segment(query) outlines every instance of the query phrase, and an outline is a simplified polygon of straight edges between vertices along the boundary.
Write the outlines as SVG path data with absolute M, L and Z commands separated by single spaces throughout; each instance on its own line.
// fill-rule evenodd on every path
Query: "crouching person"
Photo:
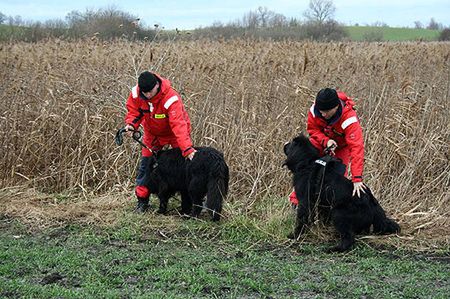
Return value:
M 365 186 L 363 182 L 364 149 L 363 134 L 356 112 L 353 107 L 355 103 L 345 93 L 329 88 L 319 90 L 314 103 L 308 112 L 307 127 L 311 143 L 317 148 L 321 155 L 325 155 L 324 150 L 327 148 L 331 149 L 333 155 L 342 160 L 342 163 L 346 166 L 345 175 L 347 176 L 349 163 L 351 163 L 351 179 L 353 183 L 353 195 L 360 197 L 361 192 L 364 192 Z M 289 196 L 289 200 L 295 208 L 301 199 L 297 198 L 294 190 Z
M 189 116 L 186 111 L 180 96 L 171 86 L 170 81 L 154 73 L 147 71 L 140 74 L 137 85 L 133 87 L 126 103 L 127 113 L 125 119 L 126 128 L 128 138 L 132 136 L 133 131 L 138 130 L 141 124 L 143 127 L 143 142 L 147 148 L 142 148 L 140 166 L 137 174 L 135 192 L 137 199 L 137 205 L 135 211 L 139 213 L 145 212 L 149 207 L 149 202 L 150 190 L 145 186 L 148 160 L 152 156 L 153 152 L 162 149 L 163 146 L 168 145 L 174 148 L 180 148 L 183 157 L 192 160 L 196 152 L 193 147 L 190 135 L 191 128 Z

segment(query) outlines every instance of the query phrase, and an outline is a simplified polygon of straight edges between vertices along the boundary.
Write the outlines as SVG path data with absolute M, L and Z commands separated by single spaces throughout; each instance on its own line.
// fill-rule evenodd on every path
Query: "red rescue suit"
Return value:
M 347 168 L 346 174 L 347 176 L 348 166 L 351 161 L 351 176 L 353 182 L 361 182 L 362 178 L 364 159 L 364 143 L 362 131 L 356 112 L 353 108 L 354 102 L 345 93 L 337 91 L 340 101 L 340 106 L 334 116 L 328 120 L 322 117 L 315 105 L 313 104 L 308 113 L 307 130 L 310 136 L 310 141 L 320 152 L 323 156 L 323 151 L 326 147 L 328 141 L 332 139 L 336 142 L 338 146 L 335 151 L 336 157 L 340 158 Z M 293 191 L 288 198 L 292 203 L 297 205 L 298 201 Z
M 133 88 L 128 98 L 126 105 L 128 112 L 125 118 L 125 123 L 131 125 L 137 130 L 141 122 L 144 130 L 144 135 L 143 142 L 149 147 L 156 150 L 160 149 L 164 144 L 170 144 L 174 147 L 180 147 L 183 155 L 185 157 L 194 151 L 190 136 L 191 127 L 189 117 L 185 109 L 180 96 L 171 86 L 170 81 L 155 74 L 160 84 L 160 90 L 154 97 L 149 100 L 140 95 L 139 88 L 137 85 Z M 142 156 L 151 156 L 151 152 L 143 147 L 142 152 Z
M 142 123 L 144 133 L 143 138 L 143 143 L 148 147 L 156 151 L 161 149 L 164 145 L 169 144 L 173 147 L 179 147 L 184 158 L 194 151 L 190 135 L 191 127 L 189 117 L 185 109 L 180 96 L 171 86 L 170 81 L 155 74 L 160 86 L 158 92 L 153 98 L 149 99 L 145 98 L 139 90 L 138 85 L 134 86 L 127 100 L 126 107 L 128 111 L 125 118 L 125 123 L 133 126 L 136 131 Z M 145 173 L 145 164 L 144 160 L 152 155 L 152 152 L 145 148 L 142 148 L 142 155 L 143 159 L 138 174 L 136 192 L 136 196 L 145 198 L 149 196 L 149 191 L 143 184 Z

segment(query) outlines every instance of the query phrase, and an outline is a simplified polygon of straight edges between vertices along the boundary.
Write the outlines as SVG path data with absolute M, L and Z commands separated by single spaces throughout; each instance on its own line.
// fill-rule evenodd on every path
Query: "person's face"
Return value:
M 143 92 L 143 95 L 148 99 L 150 99 L 154 97 L 158 92 L 159 86 L 159 82 L 157 82 L 153 89 L 147 92 Z
M 338 109 L 339 105 L 329 110 L 319 110 L 320 114 L 321 112 L 322 117 L 326 119 L 330 119 L 334 116 Z

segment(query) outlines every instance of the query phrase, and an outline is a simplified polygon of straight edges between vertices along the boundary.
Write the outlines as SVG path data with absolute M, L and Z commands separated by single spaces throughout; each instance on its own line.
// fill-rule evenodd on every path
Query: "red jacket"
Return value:
M 307 130 L 310 136 L 311 141 L 315 147 L 322 151 L 326 146 L 328 141 L 332 139 L 336 141 L 339 148 L 349 147 L 351 164 L 352 182 L 361 182 L 362 178 L 364 159 L 364 143 L 362 131 L 356 112 L 353 108 L 354 102 L 344 93 L 338 91 L 338 96 L 341 101 L 341 106 L 335 116 L 327 122 L 320 114 L 314 103 L 308 113 Z
M 143 142 L 149 147 L 158 149 L 165 144 L 175 144 L 180 147 L 184 157 L 194 151 L 190 135 L 191 127 L 189 117 L 185 109 L 180 96 L 171 86 L 170 81 L 155 74 L 160 84 L 160 91 L 152 98 L 148 100 L 141 96 L 138 85 L 134 86 L 127 100 L 126 106 L 128 111 L 125 118 L 125 123 L 131 125 L 137 130 L 142 123 L 144 132 Z M 148 150 L 143 149 L 143 156 L 151 156 Z

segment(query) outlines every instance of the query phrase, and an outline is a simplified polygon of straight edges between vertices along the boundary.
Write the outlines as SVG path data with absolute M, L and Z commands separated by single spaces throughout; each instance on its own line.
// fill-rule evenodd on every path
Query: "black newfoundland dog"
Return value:
M 299 202 L 294 233 L 288 236 L 296 239 L 303 233 L 305 229 L 314 219 L 316 210 L 320 219 L 331 220 L 341 238 L 339 244 L 329 251 L 343 252 L 351 249 L 355 242 L 355 234 L 369 234 L 372 225 L 374 234 L 388 234 L 400 232 L 400 226 L 394 221 L 386 217 L 385 212 L 371 192 L 368 187 L 360 198 L 356 196 L 352 197 L 353 183 L 343 175 L 345 167 L 339 160 L 327 155 L 321 158 L 317 150 L 304 135 L 300 135 L 284 146 L 284 151 L 287 157 L 285 164 L 293 174 L 293 183 Z
M 195 217 L 198 217 L 202 210 L 203 206 L 203 200 L 206 194 L 207 199 L 205 205 L 212 215 L 212 221 L 219 221 L 221 215 L 223 200 L 228 192 L 229 174 L 229 170 L 222 153 L 211 147 L 196 147 L 197 152 L 192 160 L 188 160 L 182 157 L 181 151 L 177 148 L 159 151 L 149 159 L 149 164 L 147 168 L 146 183 L 150 191 L 159 197 L 160 203 L 158 213 L 166 213 L 168 201 L 175 193 L 179 192 L 181 196 L 181 213 Z

